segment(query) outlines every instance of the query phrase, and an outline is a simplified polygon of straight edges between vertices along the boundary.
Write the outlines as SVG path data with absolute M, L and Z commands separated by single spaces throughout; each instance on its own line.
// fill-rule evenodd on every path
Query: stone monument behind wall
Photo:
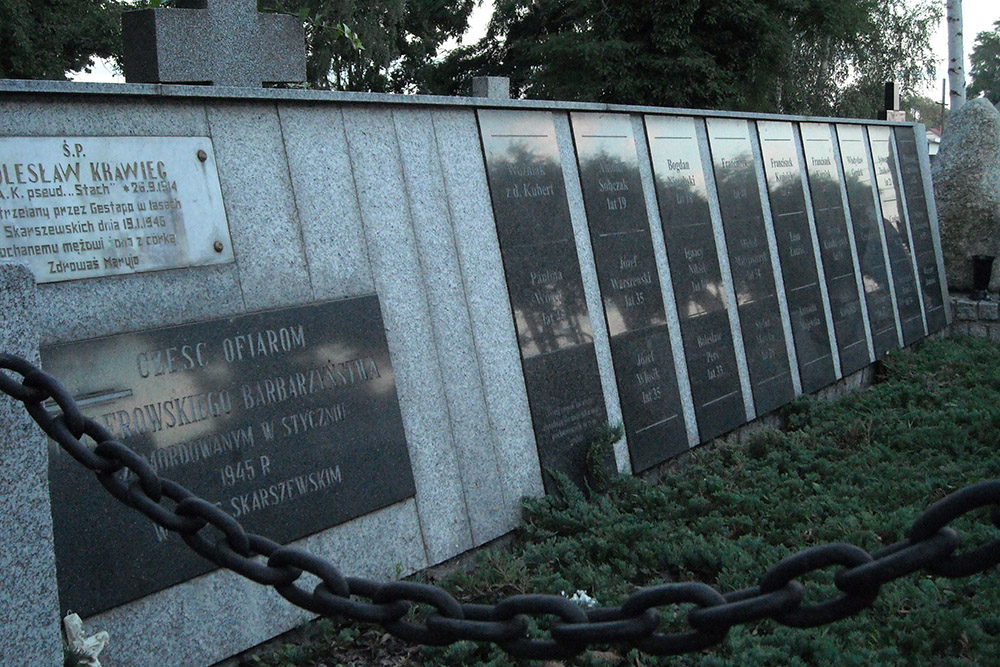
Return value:
M 174 7 L 125 12 L 123 18 L 124 72 L 129 83 L 198 83 L 231 86 L 260 87 L 263 83 L 298 82 L 306 80 L 305 37 L 302 22 L 295 16 L 257 13 L 257 0 L 178 0 Z
M 977 255 L 1000 256 L 1000 114 L 989 101 L 981 98 L 969 102 L 953 115 L 945 131 L 932 171 L 941 231 L 941 239 L 948 283 L 952 289 L 963 291 L 972 290 L 972 256 Z M 994 270 L 989 291 L 1000 291 L 1000 271 Z

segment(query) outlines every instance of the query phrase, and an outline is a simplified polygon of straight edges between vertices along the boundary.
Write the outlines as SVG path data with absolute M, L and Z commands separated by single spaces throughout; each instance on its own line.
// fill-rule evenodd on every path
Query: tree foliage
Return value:
M 120 48 L 120 16 L 124 3 L 118 0 L 0 0 L 0 78 L 43 79 L 66 79 L 66 71 L 79 71 L 91 67 L 94 56 L 109 57 Z
M 994 105 L 1000 103 L 1000 21 L 996 21 L 992 31 L 985 31 L 978 33 L 971 57 L 971 82 L 968 88 L 968 95 L 970 99 L 981 94 L 988 98 Z
M 927 97 L 916 95 L 911 95 L 902 99 L 901 108 L 907 112 L 907 121 L 921 123 L 930 129 L 936 129 L 940 131 L 942 127 L 942 109 L 944 114 L 943 118 L 946 125 L 950 115 L 950 111 L 947 106 Z
M 431 65 L 444 41 L 464 34 L 475 0 L 307 0 L 263 0 L 260 6 L 302 16 L 306 24 L 308 59 L 308 80 L 313 87 L 382 92 L 415 92 L 425 69 Z M 356 35 L 357 40 L 342 39 L 345 26 Z
M 933 62 L 927 37 L 940 17 L 940 8 L 929 0 L 654 0 L 608 4 L 606 0 L 498 0 L 487 36 L 476 45 L 454 51 L 426 81 L 435 92 L 458 92 L 474 74 L 509 75 L 513 94 L 536 98 L 822 114 L 875 115 L 881 103 L 883 83 L 893 79 L 909 90 L 929 75 Z

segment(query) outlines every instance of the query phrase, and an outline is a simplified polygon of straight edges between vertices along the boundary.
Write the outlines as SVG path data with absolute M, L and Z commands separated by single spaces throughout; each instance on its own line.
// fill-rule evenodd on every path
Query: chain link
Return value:
M 298 548 L 281 545 L 265 537 L 249 533 L 227 513 L 172 480 L 159 476 L 145 458 L 115 439 L 103 426 L 84 416 L 64 386 L 23 358 L 0 353 L 0 391 L 23 403 L 38 426 L 76 460 L 95 473 L 102 486 L 120 502 L 139 511 L 162 528 L 177 533 L 190 548 L 214 564 L 271 587 L 290 602 L 313 613 L 382 625 L 393 635 L 416 644 L 445 645 L 464 640 L 495 643 L 515 658 L 566 659 L 594 645 L 615 644 L 661 656 L 697 651 L 721 643 L 733 626 L 768 619 L 793 627 L 816 627 L 854 615 L 872 604 L 882 585 L 921 570 L 952 578 L 965 577 L 1000 564 L 1000 536 L 956 556 L 962 537 L 949 524 L 987 507 L 991 524 L 1000 529 L 1000 479 L 967 486 L 932 505 L 914 522 L 905 539 L 873 553 L 849 544 L 838 543 L 815 546 L 787 557 L 768 569 L 755 587 L 723 594 L 703 583 L 669 583 L 643 589 L 629 596 L 620 606 L 586 610 L 562 596 L 532 594 L 511 596 L 494 605 L 462 604 L 440 587 L 408 582 L 383 583 L 343 575 L 333 564 Z M 813 605 L 802 605 L 806 587 L 799 578 L 839 565 L 833 579 L 840 596 Z M 658 608 L 694 604 L 683 618 L 687 632 L 657 633 L 664 621 Z M 310 592 L 297 583 L 305 572 L 320 581 Z M 414 607 L 430 608 L 421 622 L 407 617 Z M 53 415 L 43 404 L 51 399 L 62 411 Z M 538 621 L 535 633 L 530 632 L 532 617 Z M 123 472 L 127 471 L 136 478 L 128 483 Z M 21 382 L 4 371 L 22 375 Z M 84 435 L 94 442 L 94 447 L 84 443 Z

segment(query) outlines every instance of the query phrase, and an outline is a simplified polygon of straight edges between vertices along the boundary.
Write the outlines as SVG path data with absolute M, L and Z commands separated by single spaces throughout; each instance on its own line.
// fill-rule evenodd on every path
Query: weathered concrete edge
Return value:
M 752 120 L 781 120 L 785 121 L 847 123 L 901 127 L 917 127 L 912 123 L 902 123 L 876 120 L 827 117 L 815 117 L 747 112 L 581 102 L 449 96 L 418 94 L 413 95 L 297 89 L 259 88 L 247 88 L 166 84 L 131 84 L 64 81 L 0 79 L 0 93 L 39 94 L 140 97 L 262 100 L 393 105 L 413 105 L 455 107 L 501 108 L 570 111 L 592 111 L 737 118 Z
M 62 648 L 48 479 L 48 452 L 45 437 L 40 433 L 19 402 L 4 395 L 0 399 L 0 457 L 4 461 L 0 473 L 0 534 L 0 569 L 9 575 L 0 594 L 0 664 L 61 664 Z M 17 264 L 0 265 L 0 309 L 5 313 L 0 322 L 0 351 L 20 356 L 37 365 L 39 340 L 36 288 L 33 276 L 25 266 Z

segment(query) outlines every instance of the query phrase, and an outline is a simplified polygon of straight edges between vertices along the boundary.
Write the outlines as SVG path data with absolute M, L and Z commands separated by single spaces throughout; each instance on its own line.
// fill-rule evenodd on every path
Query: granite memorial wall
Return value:
M 606 464 L 639 473 L 865 367 L 886 353 L 945 327 L 949 318 L 925 148 L 914 126 L 457 98 L 362 96 L 273 90 L 233 93 L 198 87 L 4 82 L 0 134 L 0 264 L 23 264 L 31 273 L 0 265 L 5 280 L 25 294 L 0 330 L 5 341 L 35 340 L 42 367 L 63 379 L 89 415 L 154 465 L 256 531 L 327 556 L 350 575 L 394 577 L 439 563 L 511 531 L 518 523 L 520 498 L 551 488 L 551 470 L 585 482 L 587 447 L 603 424 L 622 422 L 626 436 Z M 32 489 L 48 489 L 42 525 L 52 543 L 47 598 L 29 602 L 82 613 L 93 628 L 110 631 L 109 664 L 209 664 L 285 631 L 306 617 L 274 594 L 228 572 L 211 571 L 176 538 L 119 506 L 73 461 L 50 443 L 47 474 Z M 231 615 L 240 608 L 240 624 L 205 623 Z M 202 637 L 181 647 L 170 637 L 178 634 Z M 30 477 L 11 473 L 11 490 Z M 169 636 L 140 628 L 175 627 Z

